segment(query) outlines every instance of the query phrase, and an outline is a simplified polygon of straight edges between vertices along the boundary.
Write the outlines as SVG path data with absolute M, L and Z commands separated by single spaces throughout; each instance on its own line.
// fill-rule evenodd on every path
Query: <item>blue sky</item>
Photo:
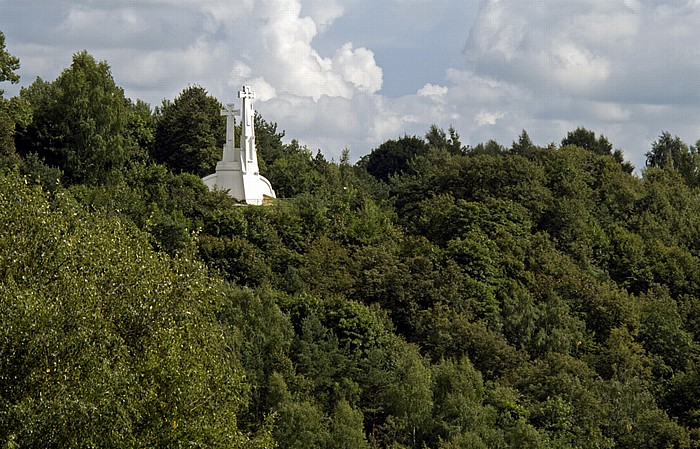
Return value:
M 257 109 L 291 138 L 336 160 L 347 146 L 354 161 L 384 141 L 407 134 L 423 135 L 431 124 L 456 127 L 464 143 L 472 145 L 492 139 L 508 147 L 524 128 L 538 145 L 558 141 L 579 125 L 603 134 L 639 168 L 644 165 L 644 154 L 662 131 L 668 131 L 693 145 L 700 135 L 700 0 L 103 0 L 0 0 L 0 31 L 5 32 L 7 49 L 21 60 L 21 85 L 28 85 L 38 76 L 51 81 L 71 62 L 71 55 L 83 49 L 110 64 L 115 80 L 130 98 L 141 98 L 156 107 L 163 99 L 174 99 L 187 85 L 200 84 L 223 103 L 231 103 L 242 84 L 251 84 L 258 94 Z M 19 86 L 4 86 L 7 95 L 15 94 Z

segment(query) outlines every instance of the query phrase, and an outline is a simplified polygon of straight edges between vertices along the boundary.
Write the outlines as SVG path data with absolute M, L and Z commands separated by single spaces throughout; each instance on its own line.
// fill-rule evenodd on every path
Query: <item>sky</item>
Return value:
M 606 136 L 638 169 L 644 166 L 645 154 L 664 130 L 692 145 L 700 136 L 700 0 L 155 0 L 0 0 L 0 30 L 5 34 L 7 51 L 20 58 L 20 85 L 3 87 L 9 97 L 38 77 L 51 82 L 71 63 L 72 55 L 83 50 L 110 65 L 114 79 L 128 97 L 159 106 L 164 99 L 174 100 L 185 87 L 198 84 L 223 103 L 238 102 L 237 93 L 243 84 L 252 86 L 257 95 L 256 110 L 286 133 L 285 141 L 293 139 L 337 162 L 343 149 L 348 148 L 353 162 L 387 140 L 407 135 L 423 136 L 432 124 L 455 128 L 464 143 L 472 146 L 492 139 L 509 147 L 525 129 L 535 144 L 560 143 L 567 133 L 581 126 Z

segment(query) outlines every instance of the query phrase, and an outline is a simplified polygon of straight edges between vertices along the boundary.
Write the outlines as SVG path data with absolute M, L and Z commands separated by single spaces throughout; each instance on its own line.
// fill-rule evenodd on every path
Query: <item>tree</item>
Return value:
M 513 142 L 511 149 L 514 153 L 522 155 L 526 155 L 536 148 L 526 130 L 522 130 L 522 131 L 517 142 Z
M 203 87 L 195 85 L 184 89 L 174 101 L 164 101 L 161 107 L 156 110 L 157 119 L 155 134 L 155 143 L 153 151 L 153 157 L 157 162 L 165 164 L 174 173 L 187 172 L 195 174 L 202 177 L 212 173 L 217 162 L 221 158 L 222 148 L 225 142 L 226 125 L 225 118 L 219 114 L 223 106 L 216 98 L 209 96 Z
M 429 129 L 425 137 L 429 146 L 438 149 L 444 149 L 453 154 L 462 154 L 467 151 L 467 147 L 462 145 L 460 140 L 460 136 L 451 125 L 448 131 L 449 133 L 449 138 L 447 137 L 447 133 L 442 129 L 433 124 Z
M 285 153 L 285 146 L 282 141 L 285 131 L 277 132 L 277 123 L 271 123 L 264 120 L 260 114 L 256 112 L 255 119 L 256 148 L 258 153 L 258 159 L 261 172 L 267 173 L 266 169 Z
M 693 187 L 697 186 L 700 181 L 700 154 L 698 154 L 698 147 L 693 147 L 689 148 L 678 136 L 672 137 L 670 133 L 664 131 L 658 139 L 652 143 L 652 150 L 646 153 L 646 167 L 661 168 L 676 170 L 681 175 L 688 186 Z
M 15 123 L 18 109 L 17 104 L 13 104 L 3 98 L 4 90 L 0 88 L 0 167 L 16 165 L 18 161 L 15 152 L 14 139 Z M 8 81 L 13 84 L 19 82 L 19 76 L 15 72 L 20 66 L 19 59 L 13 56 L 6 51 L 5 46 L 5 35 L 0 31 L 0 82 Z
M 175 259 L 153 251 L 146 236 L 129 223 L 97 213 L 86 213 L 64 190 L 49 197 L 37 186 L 27 184 L 15 174 L 0 175 L 0 283 L 0 306 L 4 312 L 0 320 L 0 447 L 17 443 L 27 447 L 178 447 L 184 440 L 195 447 L 260 447 L 237 428 L 237 412 L 244 405 L 247 389 L 244 373 L 214 313 L 222 300 L 220 286 L 199 263 L 186 256 Z
M 269 160 L 266 166 L 266 176 L 274 187 L 279 198 L 292 198 L 304 193 L 319 193 L 323 188 L 325 183 L 316 169 L 311 151 L 305 146 L 300 145 L 297 140 L 293 140 L 288 144 L 276 149 L 274 136 L 270 136 L 266 131 L 268 144 L 265 151 Z
M 129 101 L 129 106 L 128 123 L 126 133 L 127 144 L 130 148 L 130 153 L 134 155 L 133 159 L 139 160 L 145 163 L 149 161 L 155 141 L 155 117 L 149 104 L 139 99 L 134 102 Z
M 369 155 L 365 157 L 365 166 L 368 172 L 376 178 L 384 181 L 388 181 L 391 175 L 403 172 L 409 169 L 409 162 L 418 155 L 426 154 L 429 148 L 427 143 L 421 138 L 414 136 L 405 136 L 395 140 L 388 140 L 372 151 Z
M 646 154 L 646 166 L 656 168 L 669 169 L 677 171 L 689 187 L 696 187 L 700 185 L 700 145 L 688 147 L 678 136 L 673 137 L 667 132 L 663 132 L 659 139 L 652 143 L 652 150 Z
M 33 111 L 33 121 L 18 137 L 20 144 L 18 148 L 22 154 L 35 152 L 50 165 L 63 169 L 65 183 L 104 183 L 113 172 L 122 168 L 131 155 L 125 141 L 129 116 L 129 106 L 122 89 L 115 84 L 106 61 L 97 62 L 86 50 L 74 55 L 71 67 L 64 70 L 54 83 L 47 83 L 39 79 L 21 94 L 29 101 Z
M 467 357 L 462 357 L 458 361 L 450 360 L 443 360 L 432 366 L 434 405 L 433 414 L 439 437 L 454 441 L 468 436 L 476 447 L 487 447 L 482 438 L 489 434 L 493 422 L 488 422 L 494 417 L 483 405 L 485 393 L 482 376 L 474 368 Z
M 10 54 L 5 48 L 5 35 L 0 31 L 0 82 L 9 81 L 13 84 L 19 82 L 19 76 L 14 72 L 20 68 L 20 62 L 18 58 Z M 0 98 L 3 95 L 4 91 L 0 88 Z
M 361 411 L 352 408 L 348 402 L 344 399 L 337 402 L 333 412 L 331 424 L 331 439 L 328 447 L 340 449 L 365 449 L 369 448 L 364 433 L 362 424 L 363 418 Z
M 597 139 L 594 132 L 581 127 L 580 127 L 574 131 L 568 132 L 567 137 L 562 140 L 561 146 L 574 145 L 601 155 L 610 155 L 612 152 L 612 144 L 608 141 L 606 137 L 602 135 Z
M 688 151 L 688 147 L 678 136 L 672 137 L 669 132 L 664 131 L 659 138 L 653 142 L 651 151 L 646 153 L 646 167 L 678 169 L 682 166 L 682 160 L 684 156 Z

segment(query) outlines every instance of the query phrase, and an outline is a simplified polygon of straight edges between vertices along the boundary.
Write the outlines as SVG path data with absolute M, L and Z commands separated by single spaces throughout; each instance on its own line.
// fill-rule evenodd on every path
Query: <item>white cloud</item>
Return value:
M 250 66 L 241 61 L 235 61 L 229 75 L 229 85 L 236 86 L 243 83 L 245 80 L 250 78 L 252 74 L 252 70 Z
M 548 68 L 551 72 L 550 78 L 563 87 L 575 90 L 594 87 L 599 83 L 606 81 L 610 73 L 610 64 L 606 59 L 595 54 L 591 50 L 569 43 L 558 43 L 552 45 L 549 50 L 536 59 L 536 63 Z
M 476 125 L 490 125 L 498 133 L 506 130 L 500 126 L 527 129 L 531 136 L 542 136 L 547 140 L 559 141 L 556 135 L 567 127 L 585 126 L 608 136 L 614 144 L 622 146 L 636 166 L 642 165 L 647 140 L 666 129 L 683 134 L 683 129 L 690 133 L 697 129 L 694 118 L 700 110 L 690 114 L 688 107 L 700 101 L 700 50 L 693 43 L 700 39 L 700 31 L 696 25 L 700 19 L 700 3 L 687 1 L 631 0 L 620 2 L 585 0 L 523 2 L 519 0 L 490 0 L 484 2 L 464 48 L 469 70 L 452 70 L 447 77 L 454 85 L 449 86 L 450 98 L 457 93 L 479 105 L 480 109 L 473 116 Z M 666 114 L 650 114 L 658 107 L 649 105 L 661 105 Z M 478 95 L 469 92 L 481 86 Z M 470 135 L 482 135 L 476 128 Z
M 275 88 L 261 77 L 257 77 L 250 80 L 245 84 L 250 85 L 256 94 L 256 98 L 260 101 L 267 101 L 278 96 Z
M 482 110 L 477 113 L 475 118 L 475 122 L 480 126 L 489 125 L 496 125 L 497 121 L 505 116 L 505 113 L 501 112 L 491 112 Z
M 426 97 L 430 98 L 436 101 L 443 101 L 445 96 L 448 92 L 448 88 L 444 86 L 434 85 L 430 83 L 427 83 L 417 92 L 419 96 Z
M 349 43 L 338 48 L 333 58 L 322 57 L 312 44 L 320 29 L 328 25 L 342 14 L 343 9 L 336 1 L 325 4 L 318 2 L 309 2 L 309 15 L 304 15 L 301 2 L 297 0 L 258 0 L 251 12 L 242 23 L 230 23 L 228 29 L 238 46 L 235 50 L 251 69 L 250 77 L 264 79 L 277 93 L 285 92 L 295 95 L 308 96 L 317 101 L 323 96 L 351 98 L 354 91 L 375 92 L 381 88 L 382 71 L 376 63 L 372 52 L 365 48 L 355 48 Z
M 381 89 L 382 85 L 382 70 L 375 62 L 374 55 L 371 51 L 364 48 L 353 49 L 352 43 L 345 43 L 336 53 L 333 59 L 332 64 L 333 69 L 340 73 L 344 80 L 351 83 L 362 92 L 373 93 Z

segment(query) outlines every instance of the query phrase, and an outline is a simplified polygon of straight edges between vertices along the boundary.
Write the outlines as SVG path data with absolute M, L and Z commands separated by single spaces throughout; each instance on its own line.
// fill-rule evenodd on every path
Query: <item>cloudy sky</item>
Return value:
M 131 98 L 141 98 L 156 107 L 164 99 L 173 99 L 188 85 L 199 84 L 224 103 L 234 101 L 241 84 L 253 85 L 259 100 L 256 105 L 262 116 L 308 147 L 336 159 L 347 146 L 354 161 L 388 139 L 408 135 L 424 135 L 430 124 L 455 128 L 470 146 L 493 138 L 508 147 L 524 128 L 537 145 L 557 142 L 579 125 L 603 134 L 639 168 L 644 165 L 644 154 L 662 131 L 668 131 L 693 145 L 700 137 L 700 0 L 177 0 L 0 0 L 0 29 L 6 36 L 6 48 L 21 60 L 22 86 L 30 83 L 38 76 L 51 81 L 71 62 L 72 54 L 83 49 L 110 64 L 115 80 Z M 9 96 L 17 92 L 17 86 L 4 86 Z

